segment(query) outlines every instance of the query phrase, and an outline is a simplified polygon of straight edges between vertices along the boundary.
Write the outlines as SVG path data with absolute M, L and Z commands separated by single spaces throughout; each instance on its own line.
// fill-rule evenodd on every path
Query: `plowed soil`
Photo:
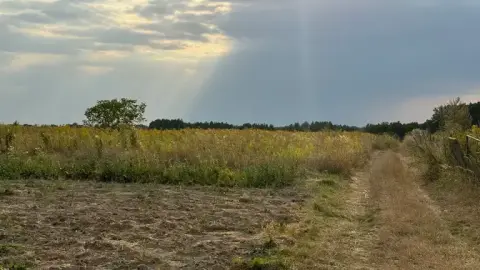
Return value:
M 87 182 L 47 181 L 3 181 L 0 191 L 0 262 L 28 266 L 38 269 L 228 269 L 234 256 L 245 256 L 261 242 L 262 227 L 272 221 L 285 223 L 296 222 L 296 214 L 304 199 L 299 191 L 291 189 L 276 190 L 260 189 L 224 189 L 200 187 L 180 187 L 134 184 L 130 185 Z

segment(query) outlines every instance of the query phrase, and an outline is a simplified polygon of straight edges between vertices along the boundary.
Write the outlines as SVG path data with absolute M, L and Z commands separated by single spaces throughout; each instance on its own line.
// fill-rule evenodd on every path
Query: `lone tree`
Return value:
M 123 125 L 127 125 L 129 126 L 141 123 L 146 120 L 143 116 L 147 105 L 144 103 L 137 104 L 137 100 L 122 98 L 123 99 L 102 100 L 98 101 L 96 105 L 87 109 L 85 115 L 87 119 L 83 121 L 85 125 L 87 125 L 106 128 L 106 127 L 117 128 Z

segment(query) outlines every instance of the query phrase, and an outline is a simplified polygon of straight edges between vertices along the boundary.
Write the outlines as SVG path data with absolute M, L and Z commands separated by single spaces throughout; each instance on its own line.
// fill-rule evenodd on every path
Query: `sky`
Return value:
M 221 0 L 0 0 L 0 122 L 8 123 L 63 124 L 83 121 L 85 109 L 100 100 L 127 97 L 147 103 L 146 117 L 149 122 L 158 118 L 181 118 L 187 121 L 225 121 L 237 124 L 252 122 L 280 125 L 306 121 L 331 121 L 338 124 L 361 125 L 386 121 L 423 121 L 431 116 L 433 108 L 458 96 L 468 103 L 480 100 L 480 1 L 457 0 Z

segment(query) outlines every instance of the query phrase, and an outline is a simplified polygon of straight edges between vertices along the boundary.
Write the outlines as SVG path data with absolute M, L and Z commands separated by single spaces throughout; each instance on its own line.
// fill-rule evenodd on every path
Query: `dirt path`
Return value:
M 350 184 L 350 192 L 347 196 L 347 200 L 346 201 L 348 214 L 353 222 L 355 229 L 351 231 L 354 240 L 353 242 L 353 247 L 351 250 L 354 264 L 350 265 L 350 269 L 373 269 L 370 264 L 371 251 L 374 247 L 377 237 L 374 228 L 369 223 L 371 220 L 373 212 L 371 211 L 369 206 L 370 202 L 370 185 L 368 172 L 359 172 L 352 178 L 352 182 Z
M 358 175 L 351 184 L 352 190 L 350 198 L 347 202 L 358 219 L 359 237 L 353 248 L 359 264 L 349 269 L 357 269 L 361 266 L 365 269 L 480 269 L 480 258 L 479 254 L 469 249 L 467 245 L 458 238 L 452 235 L 441 216 L 441 211 L 421 188 L 415 179 L 415 175 L 408 169 L 400 155 L 392 152 L 382 152 L 375 155 L 371 162 L 370 171 Z

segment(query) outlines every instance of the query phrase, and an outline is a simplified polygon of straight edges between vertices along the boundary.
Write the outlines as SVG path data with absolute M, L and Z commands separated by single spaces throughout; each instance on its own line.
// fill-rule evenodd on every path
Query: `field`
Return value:
M 77 269 L 84 267 L 91 269 L 200 269 L 228 269 L 234 256 L 249 257 L 252 251 L 263 245 L 262 227 L 273 221 L 289 223 L 298 221 L 298 212 L 304 199 L 301 194 L 291 189 L 274 190 L 268 189 L 222 189 L 207 187 L 186 187 L 155 185 L 32 180 L 28 181 L 9 181 L 3 186 L 12 193 L 0 195 L 0 256 L 6 265 L 13 264 L 40 269 Z
M 267 269 L 480 269 L 480 257 L 477 201 L 479 190 L 476 178 L 448 165 L 443 135 L 413 135 L 401 144 L 389 136 L 375 136 L 358 132 L 290 132 L 247 130 L 188 130 L 166 131 L 140 130 L 108 130 L 84 128 L 0 126 L 0 269 L 227 269 L 242 270 Z
M 287 259 L 295 255 L 279 254 L 296 243 L 290 239 L 308 228 L 304 223 L 311 214 L 310 208 L 317 212 L 328 211 L 337 187 L 344 187 L 348 176 L 365 164 L 371 152 L 375 137 L 361 133 L 334 132 L 304 133 L 250 130 L 190 130 L 168 131 L 138 130 L 105 130 L 88 128 L 0 126 L 0 180 L 0 265 L 14 269 L 77 269 L 82 268 L 111 269 L 253 269 L 262 265 L 280 269 L 292 264 Z M 277 226 L 291 226 L 291 236 L 272 239 L 278 235 Z
M 276 132 L 253 130 L 231 131 L 203 130 L 162 131 L 125 129 L 120 131 L 70 127 L 50 128 L 7 126 L 0 126 L 0 152 L 0 179 L 38 178 L 45 179 L 87 179 L 120 182 L 151 182 L 167 184 L 192 184 L 243 187 L 287 186 L 295 179 L 303 176 L 310 171 L 324 171 L 347 174 L 366 158 L 372 136 L 360 133 L 348 133 L 332 132 L 310 133 Z

